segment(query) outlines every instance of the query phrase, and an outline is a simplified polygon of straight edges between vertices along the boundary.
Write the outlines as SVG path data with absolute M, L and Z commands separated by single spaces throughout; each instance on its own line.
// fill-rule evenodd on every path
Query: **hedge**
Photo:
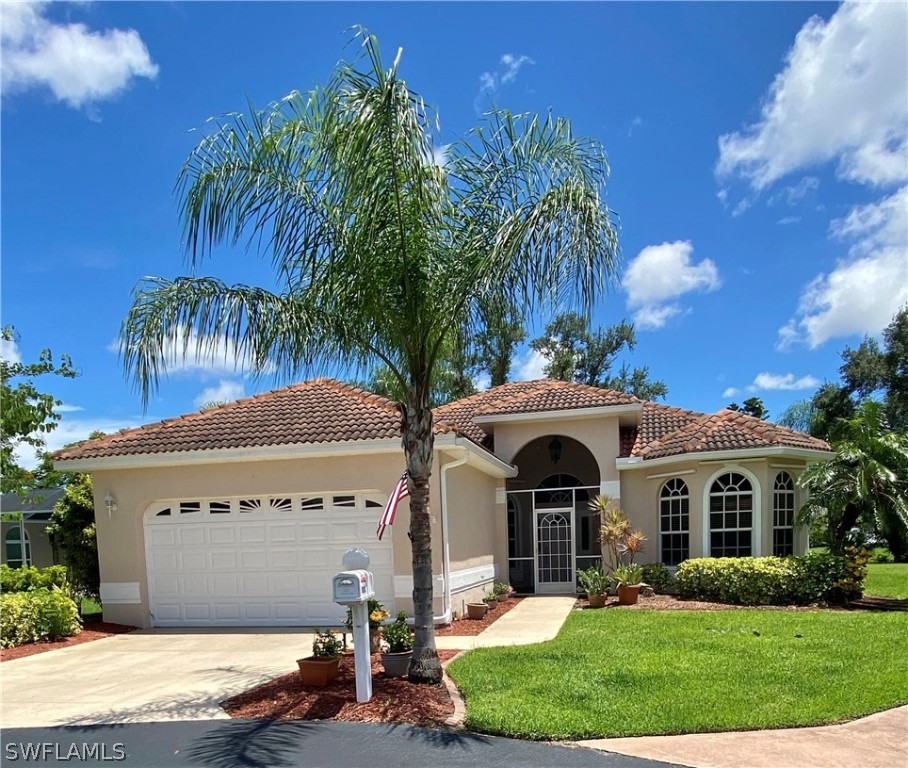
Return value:
M 677 568 L 676 579 L 679 593 L 683 596 L 715 601 L 748 605 L 763 605 L 808 604 L 823 601 L 835 601 L 860 595 L 861 583 L 854 583 L 850 566 L 845 557 L 822 553 L 811 553 L 803 556 L 777 557 L 699 558 L 685 561 Z
M 28 566 L 16 568 L 11 568 L 5 563 L 0 566 L 0 590 L 4 593 L 32 591 L 38 589 L 50 589 L 55 586 L 63 589 L 66 585 L 67 569 L 62 565 L 55 565 L 40 569 Z
M 81 631 L 78 609 L 74 601 L 58 587 L 49 589 L 45 588 L 0 594 L 0 646 L 6 648 L 39 641 L 56 640 L 77 634 Z

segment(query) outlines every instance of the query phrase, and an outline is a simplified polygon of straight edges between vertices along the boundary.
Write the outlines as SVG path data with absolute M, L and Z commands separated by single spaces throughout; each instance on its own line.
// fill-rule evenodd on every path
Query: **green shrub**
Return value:
M 859 570 L 849 577 L 845 558 L 821 552 L 812 552 L 807 555 L 781 558 L 777 557 L 704 558 L 688 560 L 679 566 L 676 576 L 679 593 L 683 596 L 722 602 L 750 605 L 804 604 L 842 599 L 843 593 L 853 593 Z
M 891 551 L 885 547 L 874 547 L 872 550 L 869 562 L 875 564 L 886 564 L 895 562 L 895 559 Z
M 55 587 L 51 589 L 44 588 L 0 594 L 0 646 L 7 648 L 38 641 L 56 640 L 76 634 L 81 631 L 77 607 L 74 601 L 59 588 Z
M 675 580 L 673 575 L 665 565 L 661 563 L 647 563 L 642 565 L 643 571 L 643 583 L 651 587 L 657 594 L 664 594 L 673 589 Z
M 4 593 L 32 591 L 38 589 L 49 589 L 53 587 L 65 588 L 67 581 L 67 568 L 62 565 L 55 565 L 40 569 L 35 567 L 27 566 L 16 568 L 11 568 L 5 563 L 0 566 L 0 590 Z

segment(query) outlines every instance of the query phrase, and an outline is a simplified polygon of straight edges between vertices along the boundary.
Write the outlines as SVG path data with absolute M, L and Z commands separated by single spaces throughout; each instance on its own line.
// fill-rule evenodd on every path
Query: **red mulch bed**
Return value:
M 94 622 L 89 624 L 77 635 L 57 641 L 40 642 L 27 644 L 11 648 L 0 649 L 0 662 L 21 658 L 49 651 L 72 646 L 134 631 L 138 627 L 105 622 Z
M 499 602 L 498 606 L 493 610 L 487 612 L 484 618 L 480 620 L 475 620 L 464 617 L 456 620 L 449 624 L 435 628 L 435 636 L 476 636 L 486 629 L 498 619 L 516 606 L 524 597 L 512 597 L 503 603 Z
M 307 687 L 302 684 L 297 671 L 280 677 L 223 701 L 221 705 L 232 718 L 298 720 L 319 720 L 324 719 L 376 723 L 406 723 L 423 726 L 441 726 L 454 711 L 454 706 L 444 685 L 418 685 L 401 678 L 387 678 L 382 670 L 380 653 L 372 655 L 373 695 L 370 702 L 356 703 L 354 661 L 352 654 L 342 656 L 337 678 L 325 687 Z M 443 662 L 452 659 L 459 651 L 438 651 L 439 656 Z
M 673 595 L 658 594 L 648 597 L 641 595 L 637 604 L 630 606 L 620 606 L 616 596 L 609 596 L 604 609 L 637 610 L 675 610 L 698 611 L 748 610 L 764 610 L 801 612 L 806 611 L 829 610 L 846 610 L 848 606 L 827 604 L 797 605 L 743 605 L 694 600 Z M 575 610 L 591 610 L 586 598 L 579 598 L 575 604 Z

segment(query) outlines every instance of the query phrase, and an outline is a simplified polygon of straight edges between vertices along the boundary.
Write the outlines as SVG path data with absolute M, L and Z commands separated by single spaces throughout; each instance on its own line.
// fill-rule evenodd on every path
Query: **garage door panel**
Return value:
M 240 510 L 240 500 L 190 500 L 195 511 L 190 515 L 158 516 L 153 508 L 145 524 L 150 602 L 155 626 L 249 625 L 314 626 L 336 626 L 343 622 L 345 609 L 330 601 L 331 578 L 341 567 L 342 551 L 352 546 L 364 546 L 370 553 L 378 598 L 393 610 L 393 583 L 390 539 L 380 543 L 374 539 L 377 510 L 364 508 L 361 496 L 356 506 L 324 510 L 304 509 L 300 497 L 294 497 L 290 508 L 273 506 L 273 500 L 250 498 Z

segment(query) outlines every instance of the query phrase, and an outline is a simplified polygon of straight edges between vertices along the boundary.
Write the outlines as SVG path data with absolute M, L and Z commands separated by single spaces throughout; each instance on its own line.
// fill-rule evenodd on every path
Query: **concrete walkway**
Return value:
M 806 768 L 901 768 L 908 765 L 908 705 L 840 725 L 774 730 L 587 740 L 578 742 L 579 746 L 589 747 L 602 751 L 701 768 L 778 768 L 783 765 Z
M 567 596 L 534 596 L 525 598 L 516 606 L 477 636 L 449 636 L 436 638 L 437 649 L 446 650 L 456 649 L 467 650 L 476 648 L 533 644 L 553 639 L 557 635 L 576 602 L 576 598 Z

